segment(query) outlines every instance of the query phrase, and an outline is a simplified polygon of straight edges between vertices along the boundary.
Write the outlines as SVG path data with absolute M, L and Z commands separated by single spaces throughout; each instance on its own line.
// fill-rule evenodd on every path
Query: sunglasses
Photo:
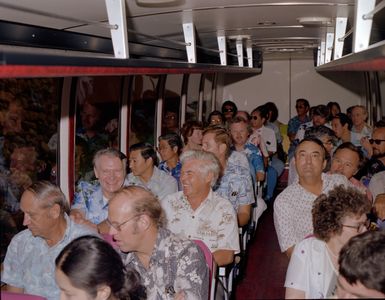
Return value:
M 378 145 L 382 144 L 381 143 L 381 142 L 385 142 L 385 140 L 381 139 L 383 140 L 379 139 L 369 139 L 370 144 L 374 144 L 374 143 Z
M 229 108 L 226 108 L 222 111 L 227 112 L 233 112 L 233 109 Z

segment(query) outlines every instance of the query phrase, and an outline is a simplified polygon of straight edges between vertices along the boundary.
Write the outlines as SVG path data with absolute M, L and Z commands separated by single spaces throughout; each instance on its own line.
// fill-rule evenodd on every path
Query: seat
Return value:
M 28 294 L 17 293 L 5 291 L 1 291 L 1 299 L 4 300 L 46 300 L 46 298 L 40 296 Z
M 204 254 L 205 256 L 206 262 L 209 268 L 209 276 L 210 280 L 209 285 L 209 298 L 210 300 L 214 300 L 215 298 L 216 277 L 216 273 L 217 267 L 212 254 L 210 250 L 203 241 L 199 240 L 193 240 L 200 248 Z

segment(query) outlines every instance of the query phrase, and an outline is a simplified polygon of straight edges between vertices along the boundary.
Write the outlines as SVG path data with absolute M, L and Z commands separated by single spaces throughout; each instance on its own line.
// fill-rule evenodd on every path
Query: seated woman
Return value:
M 98 300 L 135 299 L 146 299 L 146 294 L 145 289 L 141 284 L 139 274 L 135 271 L 124 266 L 121 258 L 117 252 L 105 241 L 95 236 L 84 236 L 74 240 L 63 249 L 56 259 L 56 281 L 61 291 L 61 295 L 60 299 L 72 299 L 83 300 L 94 299 Z
M 184 145 L 183 152 L 185 151 L 192 150 L 201 150 L 202 146 L 202 139 L 203 125 L 201 122 L 197 121 L 187 121 L 183 126 L 181 130 L 181 134 L 183 138 Z
M 207 121 L 208 126 L 213 125 L 223 125 L 224 123 L 224 118 L 223 114 L 219 111 L 217 110 L 213 110 L 209 115 Z
M 286 289 L 285 298 L 290 299 L 297 298 L 325 298 L 333 295 L 336 287 L 336 281 L 338 273 L 338 258 L 340 250 L 343 246 L 350 238 L 366 231 L 369 225 L 369 222 L 366 215 L 370 209 L 370 205 L 366 198 L 366 196 L 353 187 L 346 188 L 342 186 L 336 186 L 328 195 L 322 194 L 314 201 L 312 212 L 313 220 L 314 236 L 305 239 L 295 246 L 288 268 L 284 285 Z
M 181 190 L 180 178 L 181 166 L 182 166 L 179 160 L 179 156 L 181 153 L 183 146 L 180 136 L 175 133 L 170 133 L 159 136 L 159 145 L 158 150 L 162 160 L 157 168 L 164 171 L 168 174 L 172 176 L 177 180 L 178 184 L 178 190 Z

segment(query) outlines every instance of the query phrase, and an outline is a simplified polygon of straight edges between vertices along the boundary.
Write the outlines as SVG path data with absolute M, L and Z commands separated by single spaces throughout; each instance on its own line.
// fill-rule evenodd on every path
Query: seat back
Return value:
M 39 296 L 28 294 L 17 293 L 5 291 L 1 291 L 1 299 L 4 300 L 46 300 L 46 298 Z

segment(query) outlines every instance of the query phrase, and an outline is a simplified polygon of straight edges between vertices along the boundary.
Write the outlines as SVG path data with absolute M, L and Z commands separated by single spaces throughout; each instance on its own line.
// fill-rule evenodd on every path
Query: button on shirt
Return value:
M 178 185 L 176 179 L 171 176 L 160 170 L 156 166 L 153 169 L 153 175 L 147 183 L 143 182 L 140 178 L 136 176 L 131 173 L 127 175 L 125 184 L 130 185 L 135 185 L 143 187 L 149 190 L 160 199 L 164 198 L 167 195 L 174 193 L 178 191 Z
M 125 261 L 126 265 L 133 267 L 141 276 L 143 283 L 146 287 L 148 299 L 174 299 L 173 294 L 183 290 L 185 294 L 185 299 L 208 299 L 208 294 L 209 276 L 208 269 L 204 255 L 198 246 L 193 242 L 188 240 L 182 239 L 169 231 L 170 230 L 159 228 L 158 235 L 149 263 L 149 268 L 145 268 L 134 252 L 128 254 Z
M 75 238 L 89 234 L 96 235 L 96 233 L 89 228 L 75 223 L 65 214 L 65 219 L 67 223 L 67 228 L 63 237 L 56 245 L 49 247 L 44 239 L 40 237 L 34 237 L 29 229 L 24 230 L 16 235 L 12 240 L 8 248 L 4 263 L 4 269 L 2 275 L 2 281 L 9 285 L 24 289 L 25 293 L 42 296 L 50 300 L 55 300 L 59 299 L 60 291 L 55 282 L 55 259 L 64 247 Z
M 289 186 L 278 195 L 274 203 L 274 223 L 281 251 L 285 251 L 299 242 L 307 236 L 313 233 L 312 216 L 311 210 L 314 202 L 317 196 L 303 188 L 298 181 Z M 352 186 L 345 176 L 337 174 L 324 174 L 323 172 L 322 177 L 323 184 L 322 193 L 327 193 L 337 185 Z
M 190 239 L 195 239 L 203 241 L 212 252 L 219 250 L 234 250 L 237 254 L 239 251 L 239 242 L 237 217 L 231 203 L 214 192 L 210 191 L 209 195 L 200 205 L 197 209 L 193 210 L 187 199 L 181 191 L 168 196 L 160 202 L 165 212 L 167 219 L 167 227 L 174 233 Z

